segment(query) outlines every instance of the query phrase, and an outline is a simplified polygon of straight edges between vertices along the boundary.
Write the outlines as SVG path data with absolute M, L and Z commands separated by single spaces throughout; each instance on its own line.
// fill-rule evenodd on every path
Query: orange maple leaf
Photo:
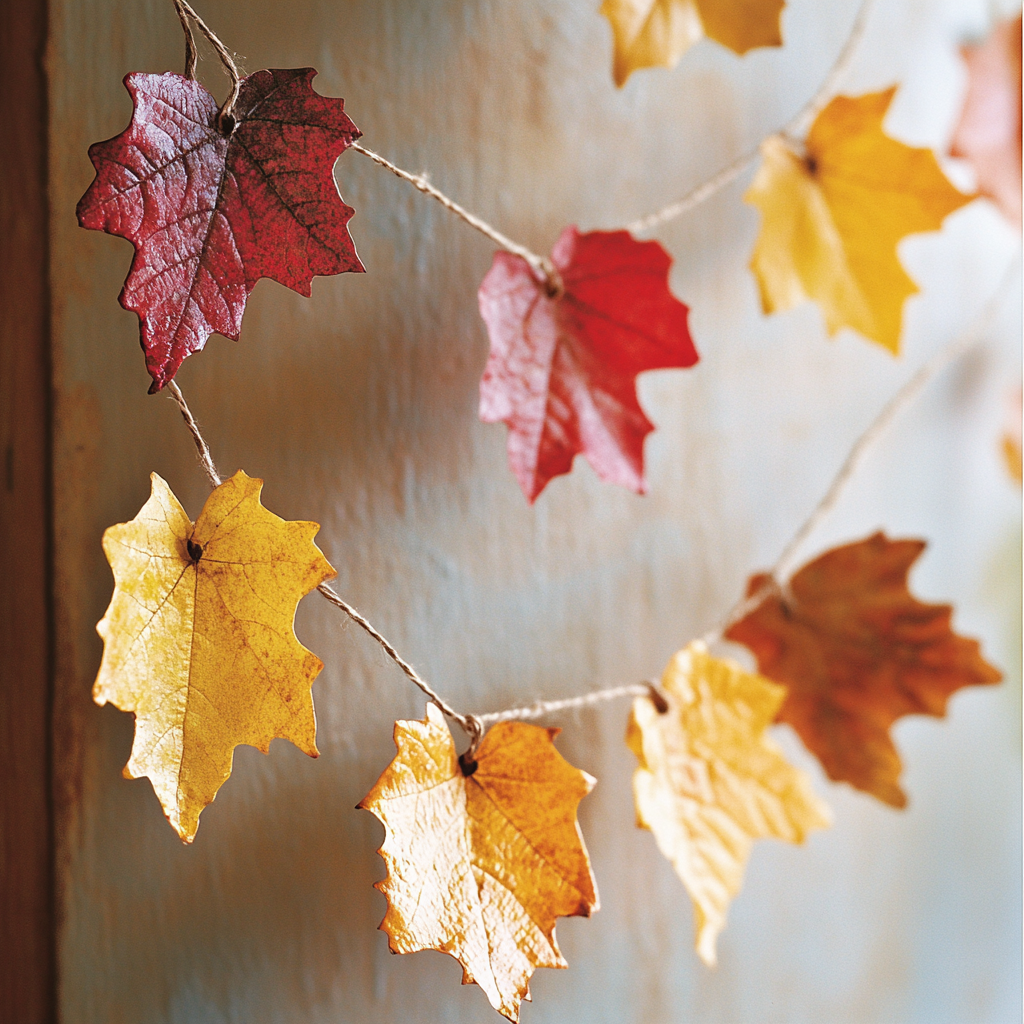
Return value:
M 599 908 L 596 886 L 576 815 L 577 804 L 593 788 L 594 779 L 567 763 L 552 745 L 558 731 L 510 721 L 497 724 L 486 734 L 472 762 L 463 768 L 441 713 L 430 703 L 424 721 L 397 721 L 394 733 L 398 754 L 358 806 L 371 811 L 385 826 L 387 836 L 379 852 L 388 866 L 388 877 L 375 885 L 389 900 L 382 925 L 394 954 L 433 948 L 453 955 L 464 966 L 463 984 L 476 983 L 484 990 L 492 1006 L 510 1020 L 517 1022 L 521 1000 L 529 997 L 529 980 L 536 967 L 568 967 L 556 943 L 554 928 L 558 916 L 588 916 Z
M 790 688 L 777 720 L 791 724 L 834 781 L 846 781 L 897 808 L 907 805 L 898 781 L 903 766 L 888 731 L 898 717 L 915 713 L 944 717 L 949 696 L 963 686 L 999 682 L 1002 674 L 982 658 L 978 642 L 956 635 L 951 628 L 951 606 L 920 603 L 907 590 L 907 573 L 926 545 L 922 540 L 888 540 L 881 532 L 866 539 L 830 550 L 797 572 L 782 593 L 773 594 L 725 633 L 729 639 L 746 645 L 757 657 L 760 673 Z M 769 577 L 757 574 L 748 583 L 751 595 L 769 583 Z

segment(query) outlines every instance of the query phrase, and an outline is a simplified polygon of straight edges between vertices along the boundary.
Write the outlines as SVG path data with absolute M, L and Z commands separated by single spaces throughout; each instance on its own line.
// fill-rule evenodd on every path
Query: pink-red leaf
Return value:
M 967 65 L 969 77 L 967 93 L 960 119 L 952 140 L 951 155 L 968 158 L 977 172 L 978 191 L 994 200 L 1007 218 L 1020 225 L 1022 172 L 1021 154 L 1022 132 L 1021 82 L 1021 19 L 1020 15 L 997 25 L 985 43 L 962 48 L 962 55 Z
M 480 311 L 489 331 L 491 352 L 481 383 L 480 417 L 483 421 L 507 423 L 509 462 L 528 501 L 533 502 L 552 477 L 569 472 L 576 453 L 583 453 L 601 479 L 644 493 L 643 440 L 653 429 L 636 399 L 635 377 L 644 370 L 691 367 L 699 360 L 687 327 L 688 308 L 670 293 L 667 278 L 672 259 L 656 241 L 638 242 L 625 231 L 580 233 L 571 225 L 561 235 L 550 257 L 564 284 L 563 294 L 550 296 L 546 284 L 521 257 L 499 251 L 479 290 Z
M 198 83 L 175 74 L 129 74 L 124 81 L 135 107 L 130 125 L 119 136 L 89 148 L 97 176 L 77 207 L 80 225 L 127 238 L 137 250 L 119 301 L 140 318 L 142 344 L 155 392 L 171 380 L 185 357 L 201 349 L 214 331 L 237 341 L 247 297 L 258 279 L 266 276 L 309 297 L 312 276 L 363 270 L 346 226 L 355 210 L 343 204 L 332 174 L 335 160 L 361 133 L 343 111 L 343 101 L 314 94 L 311 84 L 315 69 L 263 70 L 243 79 L 233 114 L 222 133 L 217 124 L 218 102 Z

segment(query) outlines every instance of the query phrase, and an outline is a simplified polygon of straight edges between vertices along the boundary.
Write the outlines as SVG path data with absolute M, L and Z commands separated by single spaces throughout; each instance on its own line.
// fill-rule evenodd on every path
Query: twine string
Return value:
M 742 155 L 680 199 L 651 214 L 637 219 L 625 225 L 625 230 L 637 235 L 681 216 L 710 198 L 745 172 L 757 159 L 764 141 L 777 136 L 793 144 L 826 105 L 848 69 L 864 33 L 875 0 L 861 0 L 850 34 L 825 79 L 812 98 L 782 129 L 765 138 L 757 147 Z M 564 283 L 559 272 L 549 257 L 538 254 L 512 239 L 477 215 L 472 213 L 431 184 L 425 175 L 408 172 L 377 153 L 353 142 L 350 147 L 437 201 L 446 209 L 483 234 L 504 250 L 523 258 L 543 283 L 549 296 L 556 299 L 564 293 Z M 195 74 L 196 48 L 189 21 L 193 21 L 216 51 L 232 83 L 231 93 L 219 110 L 217 121 L 219 129 L 229 135 L 234 126 L 233 109 L 239 93 L 241 75 L 228 49 L 185 0 L 172 0 L 186 36 L 186 76 L 193 79 Z
M 762 140 L 757 146 L 740 156 L 709 179 L 696 187 L 680 199 L 669 204 L 659 210 L 628 223 L 625 229 L 634 235 L 641 234 L 681 216 L 707 200 L 739 177 L 755 163 L 765 142 L 774 137 L 779 137 L 791 144 L 800 145 L 799 140 L 831 99 L 848 70 L 864 34 L 875 0 L 862 0 L 849 34 L 833 65 L 814 95 L 783 128 Z
M 587 707 L 625 697 L 649 696 L 653 683 L 642 683 L 597 690 L 575 697 L 556 700 L 539 700 L 528 706 L 513 708 L 502 711 L 489 713 L 478 716 L 480 721 L 487 727 L 502 721 L 536 719 L 557 711 Z
M 982 341 L 998 313 L 1004 291 L 1020 274 L 1021 254 L 1019 248 L 985 306 L 965 331 L 940 349 L 895 393 L 853 445 L 825 494 L 789 541 L 769 573 L 766 583 L 755 592 L 739 600 L 729 611 L 720 625 L 700 638 L 710 646 L 720 641 L 729 627 L 759 606 L 770 594 L 784 592 L 797 551 L 832 510 L 871 449 L 899 416 L 943 369 Z M 460 725 L 471 741 L 463 758 L 471 761 L 488 726 L 501 721 L 535 719 L 557 711 L 589 707 L 621 698 L 657 694 L 654 681 L 593 690 L 578 696 L 554 700 L 538 700 L 531 705 L 478 715 L 461 713 L 448 704 L 398 652 L 392 643 L 328 585 L 320 584 L 318 592 L 371 636 L 398 667 L 447 717 Z M 192 437 L 202 469 L 214 488 L 221 482 L 207 444 L 194 417 L 176 382 L 170 381 L 167 386 Z
M 862 0 L 846 41 L 826 77 L 812 98 L 782 129 L 768 136 L 756 147 L 745 153 L 680 199 L 653 213 L 637 219 L 624 226 L 626 231 L 637 235 L 681 216 L 710 198 L 741 175 L 757 160 L 764 142 L 769 138 L 779 136 L 791 142 L 799 135 L 803 134 L 831 98 L 850 65 L 864 33 L 875 0 Z M 431 184 L 424 175 L 413 174 L 400 168 L 382 156 L 354 142 L 351 147 L 439 202 L 447 209 L 492 240 L 501 248 L 522 257 L 545 283 L 550 297 L 558 298 L 564 291 L 564 285 L 557 270 L 548 258 L 537 254 L 511 239 L 478 216 L 471 213 Z
M 1021 253 L 1018 249 L 988 301 L 966 330 L 937 351 L 893 396 L 854 443 L 824 495 L 801 525 L 767 574 L 767 579 L 756 591 L 743 597 L 731 607 L 720 624 L 700 639 L 709 646 L 719 643 L 728 629 L 753 611 L 770 596 L 788 593 L 788 577 L 795 567 L 795 557 L 801 547 L 834 508 L 869 452 L 903 411 L 913 403 L 924 389 L 942 370 L 982 342 L 998 313 L 1004 293 L 1020 275 Z M 642 696 L 657 692 L 653 683 L 613 687 L 592 691 L 579 696 L 549 701 L 539 700 L 529 706 L 479 715 L 485 726 L 503 720 L 539 718 L 552 712 L 586 707 L 628 696 Z
M 211 455 L 210 450 L 188 405 L 176 382 L 172 380 L 168 382 L 167 387 L 178 406 L 179 410 L 196 446 L 199 463 L 212 488 L 218 487 L 222 482 Z
M 185 77 L 190 80 L 195 80 L 198 55 L 197 49 L 189 21 L 189 16 L 180 0 L 172 0 L 185 37 Z
M 374 639 L 403 672 L 409 680 L 421 690 L 442 712 L 445 716 L 459 724 L 470 739 L 470 746 L 466 753 L 467 757 L 472 758 L 483 736 L 485 726 L 479 716 L 460 713 L 449 705 L 416 671 L 398 652 L 394 646 L 363 616 L 354 608 L 346 602 L 328 584 L 320 584 L 316 590 L 333 605 L 342 611 Z
M 186 52 L 185 65 L 187 78 L 194 79 L 197 59 L 196 45 L 189 21 L 194 23 L 217 53 L 223 67 L 231 82 L 231 91 L 219 109 L 217 117 L 217 129 L 225 134 L 230 134 L 235 124 L 233 113 L 235 104 L 238 98 L 242 76 L 231 53 L 219 38 L 206 24 L 186 0 L 172 0 L 186 37 Z
M 426 176 L 411 173 L 400 168 L 382 156 L 356 143 L 351 143 L 350 148 L 362 154 L 427 195 L 435 199 L 445 208 L 493 241 L 501 248 L 522 258 L 528 263 L 538 277 L 546 283 L 549 295 L 560 295 L 564 290 L 564 285 L 558 272 L 549 258 L 535 253 L 526 247 L 514 241 L 481 218 L 465 209 L 430 183 Z
M 701 638 L 710 645 L 720 641 L 729 627 L 759 606 L 770 594 L 785 592 L 785 579 L 792 570 L 795 553 L 833 509 L 868 452 L 897 417 L 941 370 L 980 341 L 997 311 L 1003 289 L 1018 274 L 1019 252 L 979 317 L 967 331 L 936 353 L 898 390 L 852 447 L 824 496 L 791 539 L 757 591 L 738 600 L 718 626 Z M 449 719 L 457 722 L 471 740 L 464 757 L 472 760 L 487 726 L 500 721 L 538 718 L 555 711 L 583 708 L 624 697 L 658 693 L 653 682 L 599 689 L 574 697 L 548 701 L 540 700 L 531 705 L 481 715 L 463 714 L 452 707 L 432 688 L 369 621 L 324 583 L 316 590 L 372 637 L 405 674 Z M 407 172 L 376 153 L 354 142 L 351 147 L 430 197 L 505 250 L 523 258 L 555 299 L 564 292 L 564 282 L 551 260 L 518 243 L 441 192 L 423 176 Z M 823 83 L 811 99 L 779 132 L 772 134 L 790 145 L 800 146 L 799 139 L 826 106 L 847 71 L 865 31 L 874 0 L 862 0 L 849 35 Z M 186 77 L 195 78 L 197 52 L 189 21 L 193 22 L 216 51 L 232 83 L 231 93 L 219 110 L 217 127 L 229 134 L 233 127 L 232 111 L 239 92 L 241 75 L 229 51 L 186 0 L 172 0 L 186 36 Z M 758 157 L 761 146 L 741 156 L 679 200 L 625 226 L 630 233 L 642 233 L 686 213 L 738 178 Z M 222 483 L 209 448 L 177 384 L 171 380 L 167 386 L 194 441 L 200 465 L 213 488 Z
M 460 713 L 449 705 L 416 671 L 398 652 L 394 645 L 354 608 L 346 602 L 328 584 L 321 584 L 316 588 L 321 595 L 343 612 L 373 638 L 411 681 L 450 719 L 454 720 L 463 728 L 470 740 L 470 747 L 466 755 L 471 758 L 475 752 L 484 733 L 484 725 L 477 716 Z M 166 385 L 178 408 L 196 447 L 199 463 L 211 486 L 215 489 L 222 482 L 211 455 L 209 447 L 203 436 L 196 420 L 178 385 L 173 380 Z

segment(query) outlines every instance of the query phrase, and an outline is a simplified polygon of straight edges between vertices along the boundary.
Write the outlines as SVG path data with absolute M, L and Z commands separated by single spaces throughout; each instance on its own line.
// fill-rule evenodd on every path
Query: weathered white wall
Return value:
M 457 706 L 483 711 L 657 674 L 675 649 L 716 622 L 752 571 L 769 563 L 822 492 L 850 443 L 913 368 L 970 320 L 994 286 L 1016 243 L 992 209 L 978 203 L 950 218 L 944 233 L 908 240 L 900 250 L 924 292 L 908 304 L 902 360 L 849 334 L 829 344 L 815 308 L 763 319 L 746 265 L 758 225 L 738 183 L 657 235 L 676 258 L 672 286 L 689 305 L 701 361 L 696 369 L 646 375 L 640 397 L 658 429 L 646 446 L 651 493 L 643 498 L 600 484 L 582 462 L 528 509 L 505 462 L 505 429 L 476 421 L 477 384 L 487 350 L 474 292 L 492 257 L 489 242 L 368 161 L 349 152 L 336 168 L 367 274 L 316 280 L 311 301 L 264 280 L 251 298 L 239 345 L 217 337 L 178 374 L 223 469 L 266 477 L 265 504 L 283 517 L 316 519 L 342 594 L 368 614 Z M 353 807 L 392 757 L 392 720 L 423 715 L 423 701 L 361 633 L 312 596 L 299 609 L 298 634 L 328 665 L 314 687 L 322 756 L 315 762 L 280 740 L 266 757 L 246 747 L 190 848 L 168 828 L 148 782 L 121 779 L 133 735 L 131 716 L 88 703 L 101 645 L 94 631 L 112 590 L 99 539 L 105 526 L 133 517 L 148 493 L 148 472 L 161 472 L 195 516 L 207 491 L 172 402 L 148 395 L 136 320 L 115 302 L 131 256 L 127 242 L 76 228 L 73 207 L 92 177 L 87 145 L 121 131 L 131 114 L 122 74 L 182 68 L 181 39 L 169 0 L 52 0 L 52 164 L 59 612 L 58 793 L 62 802 L 60 1000 L 64 1024 L 444 1022 L 498 1020 L 477 988 L 460 989 L 458 964 L 437 952 L 391 958 L 380 932 L 381 825 Z M 913 579 L 921 595 L 957 603 L 956 623 L 1009 672 L 1005 686 L 957 695 L 947 721 L 907 720 L 896 729 L 912 804 L 904 814 L 824 780 L 790 733 L 779 734 L 834 806 L 837 825 L 802 848 L 760 843 L 711 973 L 693 955 L 690 901 L 648 834 L 634 829 L 623 703 L 564 717 L 561 751 L 600 780 L 580 811 L 604 906 L 593 920 L 564 920 L 557 930 L 571 969 L 537 972 L 524 1021 L 999 1024 L 1020 1019 L 1020 494 L 1001 471 L 996 448 L 1003 396 L 1018 371 L 1019 291 L 1012 290 L 989 346 L 942 377 L 884 441 L 807 554 L 879 528 L 933 542 Z M 738 58 L 711 43 L 698 46 L 674 72 L 641 72 L 620 92 L 610 84 L 610 33 L 593 0 L 201 0 L 200 11 L 251 69 L 315 65 L 322 93 L 343 96 L 368 146 L 417 171 L 533 248 L 545 251 L 565 223 L 610 228 L 680 195 L 792 115 L 824 75 L 854 16 L 851 0 L 791 0 L 783 22 L 787 48 Z M 905 80 L 889 125 L 910 142 L 944 144 L 964 85 L 951 42 L 987 24 L 983 0 L 881 0 L 848 85 L 857 92 Z M 208 60 L 205 80 L 221 95 L 224 81 Z

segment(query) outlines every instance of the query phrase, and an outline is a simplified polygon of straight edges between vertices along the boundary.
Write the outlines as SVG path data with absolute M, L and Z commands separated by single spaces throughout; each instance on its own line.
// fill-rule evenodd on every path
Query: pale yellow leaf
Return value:
M 638 826 L 649 829 L 694 900 L 697 952 L 709 966 L 716 962 L 716 939 L 725 926 L 729 902 L 739 892 L 753 839 L 770 837 L 801 843 L 811 829 L 827 827 L 832 819 L 828 808 L 812 791 L 808 777 L 790 764 L 766 733 L 785 697 L 785 688 L 746 671 L 733 662 L 711 657 L 703 643 L 696 640 L 672 658 L 661 679 L 667 710 L 661 713 L 650 696 L 635 699 L 627 732 L 627 743 L 640 761 L 633 780 Z
M 604 0 L 600 11 L 611 23 L 614 39 L 613 75 L 617 85 L 622 86 L 633 71 L 650 67 L 673 67 L 688 48 L 705 36 L 727 46 L 740 55 L 755 47 L 778 46 L 782 43 L 779 22 L 785 0 Z
M 286 522 L 259 504 L 263 481 L 239 472 L 212 492 L 194 526 L 164 480 L 152 473 L 152 494 L 134 521 L 108 528 L 102 544 L 113 571 L 116 586 L 111 602 L 97 629 L 104 641 L 104 654 L 93 692 L 94 699 L 136 714 L 135 740 L 125 774 L 129 778 L 148 776 L 172 826 L 187 843 L 195 837 L 199 815 L 231 773 L 234 746 L 247 743 L 266 753 L 273 737 L 288 738 L 309 756 L 317 756 L 311 686 L 323 663 L 299 643 L 292 628 L 299 599 L 335 573 L 313 541 L 319 525 L 311 522 Z
M 565 762 L 552 745 L 558 731 L 510 721 L 497 724 L 486 734 L 472 762 L 464 772 L 442 714 L 431 704 L 423 721 L 398 721 L 394 733 L 398 754 L 359 806 L 371 811 L 385 826 L 385 841 L 380 850 L 389 874 L 377 887 L 388 899 L 388 911 L 381 925 L 395 954 L 435 948 L 458 958 L 464 969 L 463 984 L 476 983 L 484 990 L 492 1006 L 510 1020 L 517 1021 L 521 999 L 529 998 L 529 980 L 536 967 L 567 967 L 554 936 L 557 916 L 588 916 L 599 908 L 596 887 L 576 815 L 577 803 L 593 788 L 594 779 Z
M 897 243 L 908 234 L 938 230 L 945 216 L 971 200 L 950 185 L 930 150 L 908 146 L 885 135 L 881 126 L 896 89 L 851 98 L 837 97 L 819 114 L 800 154 L 777 136 L 762 145 L 763 162 L 745 198 L 760 209 L 763 225 L 750 264 L 758 280 L 764 312 L 785 311 L 808 299 L 820 304 L 830 336 L 847 326 L 898 355 L 904 302 L 917 288 L 898 260 Z

